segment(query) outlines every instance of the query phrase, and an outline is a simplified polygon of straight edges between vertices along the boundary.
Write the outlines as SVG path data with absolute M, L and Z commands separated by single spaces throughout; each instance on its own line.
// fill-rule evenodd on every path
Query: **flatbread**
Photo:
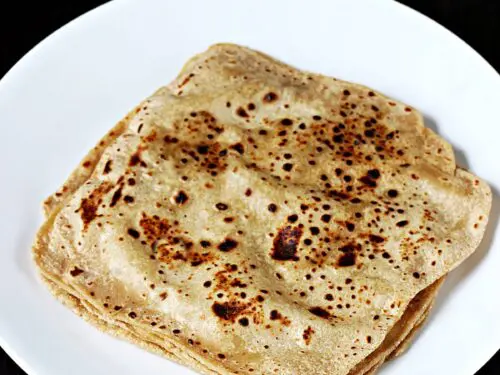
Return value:
M 363 86 L 297 70 L 255 51 L 235 45 L 217 45 L 190 60 L 175 80 L 138 105 L 85 159 L 62 188 L 45 203 L 48 218 L 40 230 L 34 248 L 35 261 L 54 294 L 95 325 L 207 374 L 307 374 L 313 366 L 316 374 L 348 374 L 385 343 L 397 323 L 401 328 L 389 347 L 407 334 L 403 318 L 413 298 L 462 262 L 477 248 L 486 227 L 492 197 L 488 185 L 467 171 L 456 168 L 451 146 L 425 126 L 418 111 Z

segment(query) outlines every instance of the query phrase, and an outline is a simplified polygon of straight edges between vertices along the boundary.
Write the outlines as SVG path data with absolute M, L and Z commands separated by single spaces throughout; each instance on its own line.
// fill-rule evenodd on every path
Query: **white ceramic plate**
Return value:
M 365 84 L 416 107 L 424 113 L 429 124 L 456 147 L 459 162 L 490 182 L 495 191 L 500 190 L 500 131 L 497 108 L 500 104 L 500 78 L 491 66 L 457 37 L 425 17 L 392 1 L 337 0 L 277 1 L 260 0 L 244 1 L 149 0 L 112 2 L 81 17 L 56 32 L 31 51 L 0 82 L 0 226 L 2 242 L 0 256 L 0 344 L 30 375 L 193 374 L 189 370 L 97 331 L 54 300 L 38 279 L 30 255 L 31 241 L 42 219 L 40 201 L 60 185 L 72 169 L 101 136 L 135 104 L 174 77 L 186 59 L 216 42 L 228 41 L 254 47 L 301 68 Z M 498 234 L 499 198 L 495 192 L 493 212 L 486 236 L 479 250 L 448 278 L 427 325 L 407 354 L 385 367 L 381 374 L 441 374 L 472 375 L 500 348 L 500 299 L 497 294 L 500 283 L 500 239 Z

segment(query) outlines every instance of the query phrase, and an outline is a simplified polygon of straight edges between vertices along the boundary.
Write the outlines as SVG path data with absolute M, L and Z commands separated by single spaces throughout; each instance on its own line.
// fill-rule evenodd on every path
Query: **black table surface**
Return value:
M 107 1 L 77 0 L 62 2 L 51 0 L 33 2 L 19 1 L 10 2 L 7 6 L 3 3 L 0 15 L 0 77 L 4 75 L 21 57 L 46 36 L 76 17 L 93 8 Z M 500 72 L 500 0 L 401 0 L 400 2 L 410 6 L 440 23 L 452 31 L 468 43 L 493 65 Z M 25 374 L 0 348 L 0 375 L 18 375 Z M 475 375 L 500 375 L 500 352 L 499 352 Z

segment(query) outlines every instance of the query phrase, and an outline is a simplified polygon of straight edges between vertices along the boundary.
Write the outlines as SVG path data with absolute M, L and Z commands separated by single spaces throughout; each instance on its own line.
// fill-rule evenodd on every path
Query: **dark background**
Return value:
M 52 0 L 39 1 L 31 3 L 17 0 L 6 6 L 4 2 L 0 11 L 0 78 L 4 75 L 20 58 L 45 37 L 74 18 L 106 1 L 87 0 L 59 2 Z M 500 0 L 401 0 L 400 2 L 409 6 L 428 16 L 452 31 L 468 43 L 494 66 L 496 70 L 500 72 Z M 24 375 L 25 373 L 17 367 L 13 361 L 0 349 L 0 375 Z M 500 351 L 492 360 L 475 375 L 500 375 Z

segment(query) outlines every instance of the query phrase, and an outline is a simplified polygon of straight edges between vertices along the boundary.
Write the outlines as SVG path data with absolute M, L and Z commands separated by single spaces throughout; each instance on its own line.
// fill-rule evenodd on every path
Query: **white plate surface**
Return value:
M 63 182 L 72 169 L 101 136 L 135 104 L 174 77 L 186 59 L 216 42 L 235 42 L 261 50 L 298 67 L 365 84 L 416 107 L 424 113 L 429 124 L 456 147 L 458 162 L 487 180 L 495 191 L 493 211 L 486 236 L 478 251 L 448 278 L 427 325 L 407 354 L 385 367 L 381 374 L 442 374 L 471 375 L 485 363 L 500 346 L 500 237 L 498 230 L 500 175 L 500 129 L 497 109 L 500 104 L 500 78 L 491 66 L 461 40 L 429 19 L 393 1 L 345 0 L 234 1 L 156 0 L 131 1 L 123 0 L 107 4 L 75 20 L 52 35 L 31 51 L 0 81 L 0 228 L 2 239 L 0 254 L 0 344 L 31 375 L 107 375 L 112 374 L 185 375 L 193 372 L 100 332 L 78 318 L 52 298 L 38 278 L 31 260 L 30 247 L 35 232 L 42 219 L 40 202 Z

